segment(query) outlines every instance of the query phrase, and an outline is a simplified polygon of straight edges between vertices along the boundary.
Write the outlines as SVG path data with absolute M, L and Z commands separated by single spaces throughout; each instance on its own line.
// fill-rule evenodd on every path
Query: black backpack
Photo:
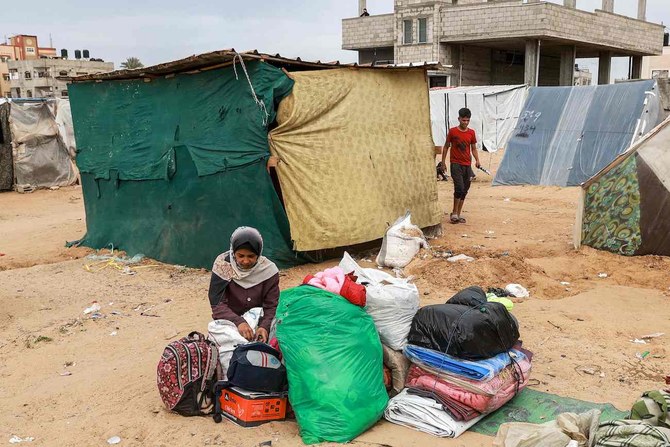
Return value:
M 242 388 L 250 391 L 265 392 L 269 393 L 287 391 L 288 385 L 286 367 L 279 361 L 281 353 L 266 343 L 256 342 L 238 346 L 234 351 L 227 371 L 228 385 Z

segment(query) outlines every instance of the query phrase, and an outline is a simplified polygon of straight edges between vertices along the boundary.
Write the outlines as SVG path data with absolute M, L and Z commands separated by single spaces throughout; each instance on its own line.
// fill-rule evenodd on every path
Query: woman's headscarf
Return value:
M 230 242 L 230 250 L 218 256 L 214 263 L 212 272 L 224 280 L 228 281 L 232 281 L 246 289 L 253 287 L 263 282 L 277 274 L 279 270 L 274 263 L 262 255 L 263 249 L 263 240 L 259 231 L 251 227 L 239 227 L 233 232 Z M 257 263 L 252 267 L 248 269 L 244 269 L 239 266 L 235 259 L 234 252 L 242 248 L 246 248 L 258 255 Z

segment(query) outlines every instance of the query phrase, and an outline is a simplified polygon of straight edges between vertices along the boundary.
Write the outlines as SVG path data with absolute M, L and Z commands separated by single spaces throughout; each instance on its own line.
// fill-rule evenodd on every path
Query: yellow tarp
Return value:
M 271 152 L 281 160 L 277 168 L 296 251 L 307 251 L 346 246 L 382 238 L 388 225 L 410 209 L 414 224 L 424 227 L 439 224 L 441 220 L 437 191 L 427 83 L 424 71 L 419 71 L 345 69 L 290 73 L 295 82 L 292 93 L 280 103 L 277 117 L 278 127 L 270 133 Z

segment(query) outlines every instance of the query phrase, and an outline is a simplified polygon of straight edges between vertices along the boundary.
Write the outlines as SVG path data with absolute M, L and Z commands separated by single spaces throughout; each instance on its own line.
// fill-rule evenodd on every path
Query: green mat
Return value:
M 490 436 L 495 436 L 501 424 L 509 422 L 524 422 L 540 424 L 554 420 L 558 414 L 567 412 L 580 413 L 586 412 L 592 409 L 598 409 L 602 411 L 601 421 L 616 419 L 626 419 L 629 413 L 617 410 L 612 404 L 598 404 L 559 396 L 527 388 L 500 409 L 486 417 L 472 428 L 470 430 L 477 433 Z

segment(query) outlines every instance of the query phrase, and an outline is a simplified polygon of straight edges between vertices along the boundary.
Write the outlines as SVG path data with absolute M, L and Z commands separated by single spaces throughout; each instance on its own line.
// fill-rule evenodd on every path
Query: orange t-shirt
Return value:
M 470 166 L 472 162 L 471 149 L 471 145 L 477 142 L 475 130 L 469 128 L 464 131 L 458 126 L 450 129 L 447 136 L 447 143 L 451 145 L 450 159 L 450 163 L 455 163 Z

